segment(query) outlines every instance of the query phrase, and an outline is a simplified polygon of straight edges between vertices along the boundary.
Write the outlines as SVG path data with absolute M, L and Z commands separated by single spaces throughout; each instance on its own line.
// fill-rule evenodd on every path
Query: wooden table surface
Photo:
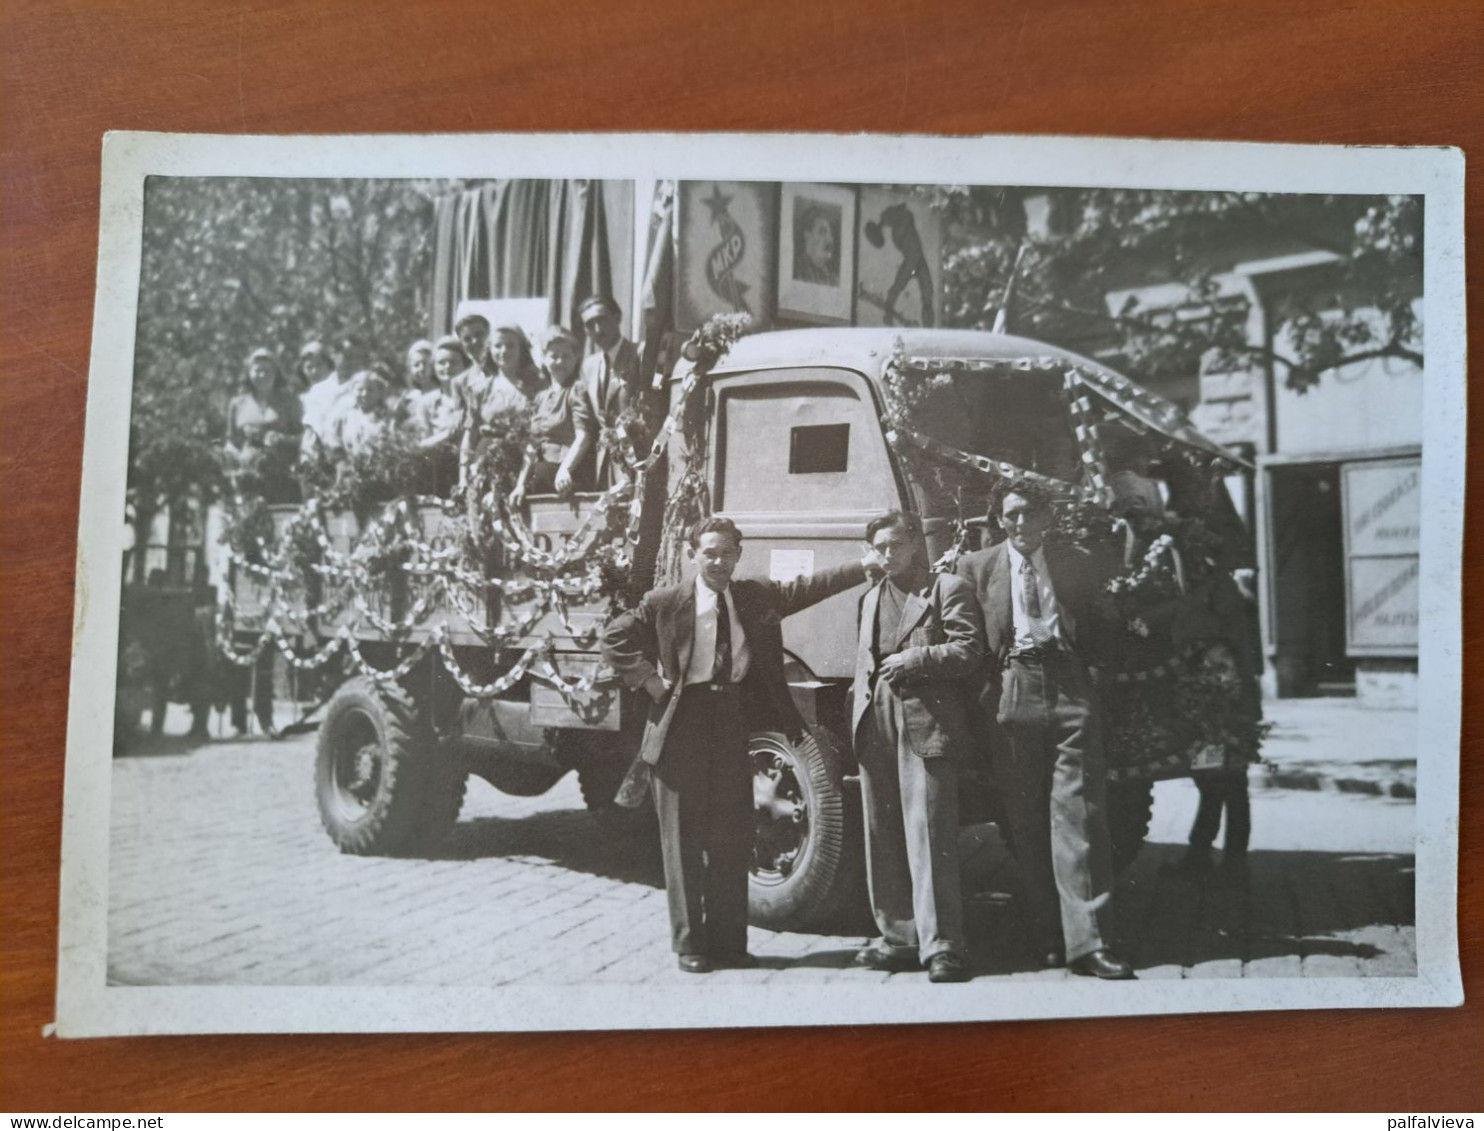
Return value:
M 600 1034 L 146 1038 L 61 1042 L 40 1037 L 53 1015 L 58 857 L 76 518 L 97 237 L 100 137 L 108 129 L 267 133 L 528 130 L 810 130 L 933 133 L 1059 133 L 1475 148 L 1484 140 L 1484 4 L 1351 0 L 1175 0 L 818 4 L 789 0 L 713 3 L 650 0 L 640 16 L 613 2 L 562 5 L 459 2 L 226 3 L 12 0 L 0 9 L 3 253 L 0 299 L 0 569 L 4 823 L 0 901 L 0 1109 L 15 1111 L 478 1109 L 568 1108 L 1318 1108 L 1435 1113 L 1484 1108 L 1481 984 L 1484 854 L 1480 847 L 1481 725 L 1466 719 L 1460 914 L 1467 1006 L 1450 1011 L 1292 1013 L 916 1027 Z M 1478 327 L 1484 192 L 1476 169 L 1468 189 L 1473 324 Z M 1467 614 L 1468 678 L 1477 688 L 1482 612 Z M 1470 561 L 1484 548 L 1477 519 L 1467 532 Z M 1479 593 L 1479 569 L 1470 568 L 1467 595 Z M 1469 462 L 1478 492 L 1478 443 Z

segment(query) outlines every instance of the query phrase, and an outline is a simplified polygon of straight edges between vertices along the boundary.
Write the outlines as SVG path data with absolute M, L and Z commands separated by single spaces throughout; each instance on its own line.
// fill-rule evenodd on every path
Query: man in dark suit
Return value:
M 900 969 L 922 963 L 934 983 L 964 981 L 969 977 L 958 859 L 958 761 L 968 754 L 971 739 L 966 680 L 980 672 L 984 649 L 983 630 L 971 587 L 959 577 L 929 574 L 921 558 L 919 527 L 910 517 L 893 510 L 867 525 L 867 537 L 887 576 L 862 597 L 853 699 L 852 738 L 860 769 L 866 836 L 868 882 L 873 915 L 882 937 L 857 953 L 856 964 L 875 969 Z
M 660 831 L 673 946 L 683 971 L 705 974 L 717 965 L 751 965 L 746 949 L 748 871 L 754 839 L 752 772 L 748 756 L 748 734 L 757 728 L 800 734 L 806 727 L 792 700 L 783 669 L 782 619 L 865 580 L 864 563 L 847 565 L 785 583 L 731 579 L 741 554 L 742 534 L 729 519 L 713 517 L 698 523 L 690 535 L 690 556 L 698 568 L 694 581 L 650 591 L 635 609 L 613 620 L 603 632 L 602 656 L 629 688 L 643 691 L 650 700 L 640 755 L 649 766 Z
M 621 334 L 621 310 L 611 297 L 599 294 L 584 301 L 577 314 L 595 351 L 583 361 L 573 412 L 574 426 L 598 440 L 595 471 L 598 490 L 608 487 L 621 480 L 622 458 L 611 448 L 619 440 L 613 428 L 630 409 L 639 416 L 630 438 L 638 454 L 643 456 L 660 421 L 660 398 L 651 387 L 651 379 L 642 370 L 639 347 Z
M 1074 974 L 1110 979 L 1133 978 L 1132 969 L 1106 947 L 1113 876 L 1106 808 L 1106 774 L 1092 671 L 1108 650 L 1114 623 L 1099 569 L 1089 555 L 1070 548 L 1043 544 L 1054 515 L 1051 497 L 1034 480 L 1018 479 L 1005 486 L 991 512 L 1007 533 L 1007 541 L 960 558 L 956 571 L 972 584 L 984 616 L 987 658 L 980 708 L 1008 830 L 1024 881 L 1028 926 L 1046 966 L 1066 964 Z

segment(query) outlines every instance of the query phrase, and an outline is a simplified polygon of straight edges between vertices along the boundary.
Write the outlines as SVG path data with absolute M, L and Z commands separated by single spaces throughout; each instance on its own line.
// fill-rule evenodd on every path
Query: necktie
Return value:
M 712 678 L 713 682 L 723 684 L 731 683 L 732 677 L 732 657 L 730 619 L 725 592 L 717 594 L 717 621 L 715 651 Z
M 602 352 L 600 386 L 599 390 L 600 408 L 603 413 L 608 412 L 611 367 L 609 358 L 606 352 Z
M 1022 570 L 1023 600 L 1027 618 L 1028 632 L 1033 646 L 1040 647 L 1049 643 L 1051 637 L 1041 619 L 1042 613 L 1038 583 L 1038 575 L 1032 563 L 1028 557 L 1024 562 Z

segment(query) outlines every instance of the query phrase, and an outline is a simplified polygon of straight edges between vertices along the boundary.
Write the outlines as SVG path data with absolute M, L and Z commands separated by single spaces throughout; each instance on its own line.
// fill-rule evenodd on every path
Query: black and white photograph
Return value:
M 59 1023 L 63 1035 L 199 1032 L 794 1026 L 1460 1003 L 1455 908 L 1464 424 L 1461 157 L 1455 152 L 1077 140 L 758 136 L 242 138 L 123 134 L 108 138 L 81 524 L 63 864 Z
M 847 325 L 852 323 L 855 264 L 855 235 L 859 187 L 832 184 L 786 183 L 780 184 L 779 262 L 784 266 L 779 288 L 780 317 L 808 325 L 831 324 Z
M 932 214 L 932 196 L 906 188 L 862 186 L 860 192 L 860 223 L 857 257 L 856 325 L 937 326 L 943 257 L 941 249 L 942 226 Z

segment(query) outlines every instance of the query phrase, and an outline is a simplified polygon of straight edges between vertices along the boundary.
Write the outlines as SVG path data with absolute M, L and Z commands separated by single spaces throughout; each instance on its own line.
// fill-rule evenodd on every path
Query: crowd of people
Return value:
M 303 467 L 372 455 L 390 441 L 418 455 L 417 490 L 442 496 L 468 481 L 489 438 L 508 430 L 509 419 L 518 418 L 529 441 L 509 498 L 518 506 L 529 496 L 603 489 L 615 482 L 623 467 L 610 450 L 619 424 L 642 431 L 652 427 L 661 405 L 640 369 L 638 347 L 622 335 L 622 311 L 612 298 L 599 294 L 584 302 L 577 313 L 591 351 L 586 358 L 580 337 L 558 324 L 550 327 L 535 346 L 519 325 L 492 326 L 481 313 L 460 316 L 451 335 L 410 344 L 402 375 L 367 360 L 364 347 L 352 337 L 331 348 L 316 340 L 300 349 L 295 375 L 287 377 L 268 348 L 254 349 L 247 359 L 242 388 L 228 404 L 226 427 L 227 470 L 237 486 L 275 504 L 298 501 Z

